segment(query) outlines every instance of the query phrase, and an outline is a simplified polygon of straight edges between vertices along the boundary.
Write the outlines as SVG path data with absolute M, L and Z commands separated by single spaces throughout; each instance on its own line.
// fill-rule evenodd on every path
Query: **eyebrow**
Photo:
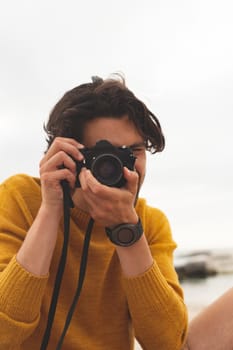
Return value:
M 134 148 L 141 147 L 143 147 L 141 146 L 146 147 L 146 145 L 145 141 L 141 142 L 140 142 L 132 144 L 133 145 L 127 146 L 130 148 Z

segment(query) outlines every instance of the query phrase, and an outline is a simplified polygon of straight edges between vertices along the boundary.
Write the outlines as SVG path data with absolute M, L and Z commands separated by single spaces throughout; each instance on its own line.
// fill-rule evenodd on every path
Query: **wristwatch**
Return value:
M 111 241 L 113 243 L 120 246 L 126 247 L 130 246 L 140 239 L 143 233 L 143 228 L 140 219 L 139 219 L 137 223 L 138 224 L 120 224 L 115 227 L 111 229 L 107 227 L 105 229 L 107 235 Z

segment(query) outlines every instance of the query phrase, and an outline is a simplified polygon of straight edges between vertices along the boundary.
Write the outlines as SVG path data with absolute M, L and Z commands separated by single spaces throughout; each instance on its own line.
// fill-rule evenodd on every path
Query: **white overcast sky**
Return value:
M 128 86 L 137 94 L 160 119 L 166 137 L 167 147 L 163 153 L 148 158 L 148 171 L 142 195 L 146 197 L 151 205 L 161 208 L 169 218 L 175 239 L 181 249 L 233 246 L 233 140 L 232 136 L 233 124 L 233 4 L 231 0 L 175 0 L 114 1 L 28 0 L 1 1 L 0 20 L 0 158 L 1 164 L 0 181 L 16 173 L 21 172 L 38 176 L 38 164 L 45 148 L 45 137 L 43 126 L 52 107 L 65 91 L 90 80 L 91 75 L 99 75 L 105 78 L 115 71 L 123 71 Z

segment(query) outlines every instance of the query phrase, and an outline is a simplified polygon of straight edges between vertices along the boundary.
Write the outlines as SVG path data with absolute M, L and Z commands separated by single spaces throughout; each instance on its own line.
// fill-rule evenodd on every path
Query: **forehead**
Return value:
M 130 119 L 126 116 L 120 118 L 108 117 L 99 117 L 87 122 L 84 127 L 83 134 L 83 144 L 88 147 L 94 146 L 96 142 L 103 139 L 107 140 L 116 146 L 120 146 L 125 145 L 129 146 L 134 144 L 143 142 L 143 139 L 136 127 Z

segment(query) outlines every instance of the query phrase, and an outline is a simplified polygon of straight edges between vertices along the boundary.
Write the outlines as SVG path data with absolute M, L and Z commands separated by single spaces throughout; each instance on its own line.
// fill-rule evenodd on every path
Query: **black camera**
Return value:
M 123 175 L 123 166 L 127 167 L 129 170 L 133 170 L 136 159 L 131 150 L 131 149 L 125 146 L 120 147 L 116 147 L 106 140 L 99 140 L 94 147 L 90 148 L 84 148 L 80 150 L 84 156 L 84 160 L 81 162 L 76 162 L 77 170 L 77 174 L 76 187 L 80 187 L 80 183 L 78 177 L 82 167 L 90 169 L 94 177 L 101 183 L 108 186 L 112 187 L 116 187 L 121 188 L 126 182 L 126 181 Z

